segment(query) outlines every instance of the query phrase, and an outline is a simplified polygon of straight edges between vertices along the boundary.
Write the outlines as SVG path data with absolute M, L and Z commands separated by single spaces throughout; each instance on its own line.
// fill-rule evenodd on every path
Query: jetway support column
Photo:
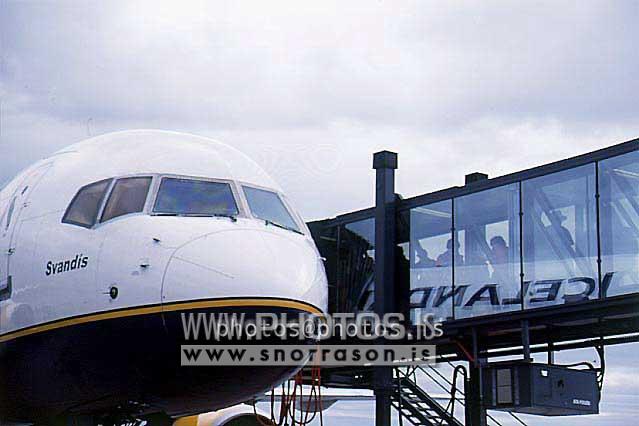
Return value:
M 374 154 L 373 161 L 373 167 L 376 171 L 375 233 L 375 289 L 374 298 L 375 312 L 381 319 L 385 314 L 397 311 L 394 294 L 395 257 L 395 231 L 396 227 L 395 208 L 395 169 L 397 169 L 397 154 L 389 151 L 382 151 Z M 391 398 L 393 390 L 393 367 L 376 367 L 374 374 L 374 390 L 376 401 L 376 407 L 375 414 L 376 426 L 387 426 L 391 424 Z M 381 340 L 378 344 L 384 344 Z
M 485 361 L 479 357 L 480 351 L 480 344 L 476 329 L 472 329 L 473 358 L 469 363 L 469 376 L 468 389 L 465 389 L 466 400 L 465 415 L 466 426 L 487 426 L 487 414 L 483 404 L 482 368 Z

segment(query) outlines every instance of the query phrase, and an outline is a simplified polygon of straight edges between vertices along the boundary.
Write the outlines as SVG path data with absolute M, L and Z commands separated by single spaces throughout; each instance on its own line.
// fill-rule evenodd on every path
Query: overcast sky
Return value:
M 239 148 L 261 163 L 281 184 L 307 219 L 322 218 L 373 204 L 372 152 L 384 148 L 399 152 L 398 191 L 409 196 L 463 183 L 464 174 L 478 170 L 496 176 L 639 137 L 639 1 L 512 2 L 342 1 L 171 2 L 33 2 L 0 0 L 0 183 L 29 164 L 69 144 L 105 132 L 135 128 L 158 128 L 207 135 Z M 637 386 L 630 397 L 619 378 L 617 392 L 627 397 L 605 398 L 608 413 L 632 410 L 637 416 Z M 605 415 L 579 424 L 620 424 Z M 370 408 L 352 403 L 356 416 L 372 416 Z

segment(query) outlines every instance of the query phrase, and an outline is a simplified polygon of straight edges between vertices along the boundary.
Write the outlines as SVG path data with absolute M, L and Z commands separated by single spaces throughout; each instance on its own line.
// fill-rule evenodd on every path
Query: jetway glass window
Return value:
M 597 246 L 595 164 L 580 167 L 544 176 L 523 182 L 523 237 L 525 308 L 533 308 L 598 298 Z
M 346 312 L 373 311 L 374 291 L 375 233 L 375 222 L 373 218 L 347 224 L 341 227 L 339 238 L 339 255 L 338 274 L 340 293 L 337 305 Z
M 447 320 L 453 318 L 452 277 L 452 258 L 448 253 L 447 244 L 451 241 L 452 231 L 452 200 L 446 200 L 441 202 L 414 208 L 410 210 L 410 236 L 409 253 L 410 275 L 410 298 L 411 320 L 416 324 L 428 314 L 432 314 L 435 320 Z
M 519 184 L 512 184 L 464 196 L 454 200 L 455 222 L 455 238 L 447 241 L 446 252 L 440 256 L 439 263 L 449 262 L 454 257 L 455 276 L 454 285 L 454 318 L 465 318 L 521 309 L 520 246 L 520 213 Z
M 602 295 L 611 296 L 639 292 L 639 152 L 635 151 L 621 156 L 610 158 L 599 163 L 600 219 L 600 229 L 602 268 Z

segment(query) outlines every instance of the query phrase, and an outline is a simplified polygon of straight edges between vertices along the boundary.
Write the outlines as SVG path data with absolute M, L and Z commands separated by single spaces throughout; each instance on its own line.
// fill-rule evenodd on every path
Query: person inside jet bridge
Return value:
M 428 253 L 426 249 L 422 246 L 421 242 L 418 241 L 416 245 L 415 252 L 418 258 L 418 259 L 415 263 L 414 268 L 430 268 L 436 266 L 436 261 L 430 258 Z
M 491 262 L 494 264 L 502 264 L 508 262 L 508 247 L 503 237 L 501 236 L 494 236 L 490 241 L 492 255 L 491 258 Z
M 459 241 L 455 240 L 454 245 L 454 251 L 453 248 L 453 239 L 449 239 L 447 242 L 447 249 L 443 254 L 439 255 L 436 261 L 436 266 L 441 267 L 447 266 L 451 266 L 453 262 L 453 258 L 456 256 L 455 263 L 458 265 L 463 265 L 464 261 L 463 256 L 459 252 L 460 245 Z
M 572 248 L 574 245 L 574 240 L 571 233 L 563 224 L 567 219 L 567 216 L 559 210 L 555 210 L 552 214 L 554 219 L 551 223 L 547 228 L 549 233 L 558 232 L 558 236 L 560 241 L 567 246 Z

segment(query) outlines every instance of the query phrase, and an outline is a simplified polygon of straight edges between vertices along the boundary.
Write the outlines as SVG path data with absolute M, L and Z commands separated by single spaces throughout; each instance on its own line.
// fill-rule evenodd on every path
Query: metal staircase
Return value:
M 465 425 L 454 417 L 455 403 L 465 407 L 465 396 L 462 390 L 456 388 L 456 376 L 454 372 L 452 381 L 431 365 L 425 365 L 425 367 L 417 366 L 404 370 L 396 368 L 394 377 L 395 391 L 391 397 L 393 407 L 398 410 L 399 414 L 400 425 L 403 425 L 404 418 L 415 426 L 463 426 Z M 417 373 L 442 389 L 449 399 L 446 409 L 417 384 Z M 503 426 L 503 424 L 490 414 L 487 414 L 488 426 Z M 507 413 L 518 425 L 527 426 L 520 418 L 513 413 Z M 458 367 L 449 362 L 449 366 L 455 371 Z
M 392 405 L 400 412 L 400 416 L 404 417 L 415 426 L 464 426 L 456 419 L 442 406 L 419 387 L 420 386 L 406 374 L 401 373 L 397 369 L 398 373 L 394 380 L 396 389 L 392 396 Z

